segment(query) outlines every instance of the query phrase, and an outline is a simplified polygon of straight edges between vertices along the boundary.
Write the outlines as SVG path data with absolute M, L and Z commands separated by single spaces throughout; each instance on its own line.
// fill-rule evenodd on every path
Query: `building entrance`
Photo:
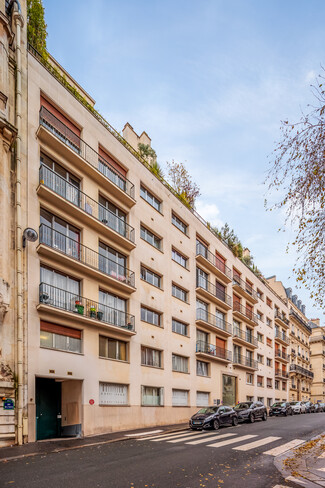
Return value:
M 57 382 L 53 379 L 41 378 L 36 378 L 36 439 L 39 440 L 60 437 L 61 435 L 61 383 Z
M 223 400 L 222 400 L 224 405 L 230 405 L 234 406 L 236 403 L 236 377 L 234 376 L 226 375 L 222 375 L 223 377 L 223 389 L 222 396 Z

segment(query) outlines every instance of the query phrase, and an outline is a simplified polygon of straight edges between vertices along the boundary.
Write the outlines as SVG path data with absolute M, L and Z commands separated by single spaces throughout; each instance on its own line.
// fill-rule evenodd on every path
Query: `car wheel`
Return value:
M 264 412 L 262 418 L 263 421 L 266 421 L 267 419 L 267 414 L 268 413 Z
M 250 423 L 254 423 L 255 419 L 254 415 L 251 413 L 249 417 L 249 419 Z
M 232 419 L 232 424 L 233 426 L 237 426 L 238 424 L 238 419 L 235 415 Z
M 292 416 L 293 415 L 293 411 L 292 409 L 290 415 Z
M 218 420 L 219 419 L 215 419 L 213 422 L 213 428 L 216 430 L 218 430 L 220 426 L 220 424 Z
M 288 412 L 286 410 L 284 413 L 284 416 L 287 416 L 288 414 Z

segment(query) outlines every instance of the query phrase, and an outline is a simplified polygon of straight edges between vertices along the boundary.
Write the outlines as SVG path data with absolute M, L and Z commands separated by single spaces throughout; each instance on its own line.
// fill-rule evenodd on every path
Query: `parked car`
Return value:
M 202 408 L 195 414 L 190 418 L 189 425 L 192 430 L 199 429 L 204 429 L 213 428 L 217 430 L 222 425 L 231 424 L 235 427 L 238 423 L 238 417 L 236 413 L 233 408 L 226 406 L 213 406 L 209 407 Z
M 289 415 L 293 415 L 293 410 L 289 402 L 276 402 L 270 407 L 269 414 L 270 418 L 272 416 L 284 415 L 285 416 Z
M 236 405 L 234 409 L 238 416 L 238 421 L 248 421 L 252 423 L 257 419 L 261 419 L 265 421 L 267 420 L 267 410 L 265 406 L 262 402 L 256 402 L 249 401 L 245 402 L 242 402 Z
M 313 403 L 309 401 L 303 403 L 305 403 L 307 413 L 314 413 L 315 411 L 315 407 Z
M 324 411 L 323 404 L 319 402 L 320 403 L 315 403 L 314 405 L 314 409 L 315 413 L 319 413 Z
M 300 401 L 291 401 L 290 404 L 292 408 L 294 414 L 301 414 L 306 413 L 306 407 L 304 403 Z
M 318 404 L 320 408 L 320 410 L 318 411 L 323 412 L 325 411 L 325 403 L 320 402 L 319 404 L 318 402 Z

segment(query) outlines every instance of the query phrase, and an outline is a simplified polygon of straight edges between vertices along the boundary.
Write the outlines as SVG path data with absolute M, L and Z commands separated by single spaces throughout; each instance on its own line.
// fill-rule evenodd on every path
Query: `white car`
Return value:
M 291 401 L 290 404 L 294 414 L 301 414 L 306 413 L 306 407 L 303 402 L 299 401 Z

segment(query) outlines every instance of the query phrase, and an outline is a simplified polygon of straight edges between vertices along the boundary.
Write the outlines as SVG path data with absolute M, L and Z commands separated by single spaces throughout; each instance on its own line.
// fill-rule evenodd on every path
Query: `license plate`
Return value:
M 196 425 L 202 425 L 202 422 L 200 421 L 193 421 L 193 424 Z

